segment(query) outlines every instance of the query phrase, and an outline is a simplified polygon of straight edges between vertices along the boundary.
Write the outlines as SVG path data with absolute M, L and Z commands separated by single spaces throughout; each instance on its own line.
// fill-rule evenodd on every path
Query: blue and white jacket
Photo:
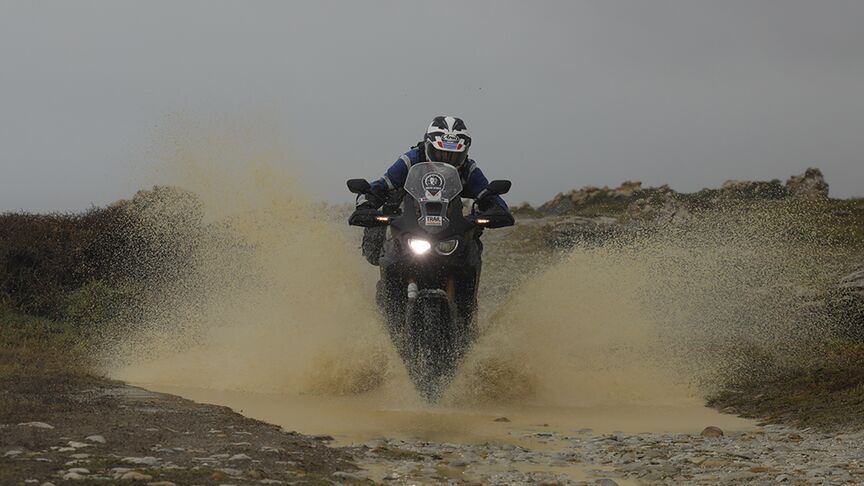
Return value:
M 382 177 L 371 183 L 372 191 L 380 194 L 403 187 L 410 167 L 421 162 L 421 154 L 419 149 L 415 147 L 402 155 L 390 166 Z M 481 198 L 485 195 L 489 182 L 473 159 L 468 159 L 458 170 L 462 180 L 463 190 L 460 197 L 476 199 Z M 503 210 L 509 211 L 508 206 L 500 196 L 496 195 L 487 199 Z M 482 211 L 490 208 L 481 208 Z

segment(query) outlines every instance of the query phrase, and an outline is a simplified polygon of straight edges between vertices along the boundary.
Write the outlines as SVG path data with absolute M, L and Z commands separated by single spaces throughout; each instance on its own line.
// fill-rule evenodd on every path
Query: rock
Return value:
M 824 199 L 828 197 L 829 193 L 829 186 L 825 181 L 823 174 L 818 168 L 808 168 L 803 175 L 791 176 L 786 182 L 786 187 L 790 195 L 795 198 L 812 200 L 817 199 Z
M 15 449 L 17 450 L 10 450 L 5 453 L 4 452 L 4 457 L 14 457 L 23 454 L 23 451 L 19 450 Z
M 129 464 L 140 465 L 153 466 L 158 464 L 161 459 L 149 456 L 144 457 L 128 457 L 121 459 L 121 462 Z
M 87 477 L 83 475 L 78 473 L 73 472 L 69 472 L 65 474 L 61 477 L 65 480 L 70 481 L 74 481 L 83 480 Z
M 729 461 L 720 459 L 708 459 L 700 464 L 699 467 L 703 469 L 716 469 L 726 467 L 731 463 Z
M 19 423 L 18 426 L 23 426 L 36 428 L 43 429 L 54 429 L 54 426 L 51 425 L 43 422 L 27 422 L 23 423 Z
M 119 480 L 126 481 L 148 481 L 152 479 L 152 476 L 136 471 L 129 471 L 121 476 Z
M 602 478 L 594 481 L 594 484 L 600 486 L 618 486 L 617 482 L 611 479 L 606 478 Z
M 771 181 L 751 181 L 729 180 L 723 183 L 720 192 L 720 197 L 724 198 L 749 199 L 781 199 L 788 195 L 788 189 L 782 185 L 780 181 L 775 179 Z
M 91 456 L 88 454 L 80 453 L 76 453 L 78 454 L 72 454 L 70 457 L 74 459 L 85 459 Z
M 494 422 L 512 422 L 506 417 L 499 417 L 494 419 Z
M 230 476 L 238 476 L 242 474 L 242 471 L 238 469 L 228 468 L 220 468 L 216 470 Z
M 720 428 L 713 426 L 708 426 L 699 434 L 703 437 L 715 438 L 724 436 L 724 432 Z
M 156 482 L 150 482 L 146 483 L 146 486 L 176 486 L 176 484 L 172 482 L 168 481 L 160 481 Z
M 242 454 L 236 454 L 232 456 L 228 459 L 229 462 L 242 461 L 247 461 L 253 459 L 249 456 L 241 453 Z
M 92 435 L 87 437 L 86 436 L 85 440 L 102 444 L 106 444 L 106 439 L 101 435 Z
M 45 482 L 40 485 L 41 486 L 56 486 L 53 483 L 49 482 Z
M 72 472 L 84 475 L 89 474 L 91 474 L 89 470 L 85 468 L 72 468 L 68 470 L 68 472 Z
M 82 448 L 90 447 L 93 445 L 85 443 L 74 441 L 70 441 L 66 444 L 70 447 L 75 449 Z
M 332 477 L 344 480 L 357 481 L 365 481 L 365 478 L 359 475 L 347 472 L 341 471 L 336 472 L 332 473 Z

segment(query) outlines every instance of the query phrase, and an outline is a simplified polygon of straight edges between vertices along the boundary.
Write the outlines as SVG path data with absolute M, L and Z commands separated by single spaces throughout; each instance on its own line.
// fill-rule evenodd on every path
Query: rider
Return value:
M 376 210 L 388 200 L 390 194 L 402 188 L 410 167 L 421 162 L 434 161 L 447 163 L 454 166 L 461 176 L 463 188 L 461 196 L 477 200 L 478 210 L 482 212 L 495 211 L 509 212 L 508 206 L 500 196 L 485 194 L 489 182 L 474 160 L 468 158 L 468 150 L 472 142 L 465 123 L 462 119 L 451 116 L 436 116 L 427 129 L 423 140 L 410 150 L 399 157 L 381 178 L 371 183 L 371 191 L 369 195 L 359 196 L 356 211 L 365 211 Z
M 429 161 L 442 162 L 454 166 L 460 175 L 463 189 L 460 197 L 475 199 L 479 211 L 486 214 L 498 212 L 509 213 L 509 207 L 499 195 L 487 193 L 489 182 L 474 160 L 468 158 L 468 150 L 472 142 L 465 123 L 462 119 L 451 116 L 436 116 L 427 129 L 423 140 L 410 150 L 399 157 L 381 178 L 371 183 L 371 189 L 368 194 L 359 196 L 355 213 L 376 212 L 382 205 L 397 206 L 401 202 L 399 196 L 411 167 L 416 164 Z M 389 296 L 404 289 L 395 277 L 399 272 L 398 266 L 384 249 L 386 237 L 386 227 L 365 228 L 362 249 L 367 260 L 374 265 L 381 265 L 382 276 L 378 286 L 377 299 L 381 307 L 394 300 Z M 469 322 L 476 307 L 476 290 L 479 280 L 481 265 L 482 244 L 479 237 L 482 232 L 481 227 L 475 234 L 473 244 L 469 246 L 465 258 L 464 270 L 468 276 L 459 283 L 457 303 L 461 315 Z

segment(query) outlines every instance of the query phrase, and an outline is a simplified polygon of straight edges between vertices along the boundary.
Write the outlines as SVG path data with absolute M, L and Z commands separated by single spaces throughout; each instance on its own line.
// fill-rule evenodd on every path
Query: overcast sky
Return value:
M 376 177 L 420 136 L 434 114 L 462 115 L 474 137 L 473 156 L 489 177 L 513 179 L 510 201 L 543 202 L 560 191 L 583 185 L 615 185 L 629 178 L 690 192 L 731 179 L 783 179 L 812 165 L 822 168 L 835 196 L 864 196 L 864 1 L 733 0 L 517 2 L 507 1 L 135 1 L 0 1 L 0 210 L 75 210 L 129 196 L 143 181 L 137 177 L 153 156 L 154 134 L 173 117 L 198 120 L 264 117 L 291 150 L 290 160 L 273 161 L 284 165 L 303 163 L 305 184 L 327 201 L 349 201 L 343 180 L 354 176 Z

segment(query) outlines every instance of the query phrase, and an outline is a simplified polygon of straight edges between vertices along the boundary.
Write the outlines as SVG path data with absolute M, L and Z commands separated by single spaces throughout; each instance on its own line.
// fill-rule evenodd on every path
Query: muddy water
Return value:
M 182 396 L 196 401 L 223 405 L 249 416 L 306 434 L 324 434 L 332 436 L 340 444 L 356 444 L 380 437 L 462 443 L 502 442 L 534 447 L 543 447 L 535 439 L 523 437 L 531 432 L 554 432 L 570 434 L 591 429 L 594 434 L 617 432 L 637 433 L 644 432 L 697 433 L 710 424 L 728 431 L 743 431 L 753 427 L 753 422 L 705 408 L 696 401 L 670 406 L 609 405 L 593 407 L 558 407 L 492 406 L 481 408 L 457 408 L 424 406 L 420 404 L 396 406 L 387 404 L 380 396 L 328 397 L 309 395 L 270 394 L 213 390 L 142 383 L 141 385 L 153 390 Z M 497 421 L 504 417 L 510 422 Z

